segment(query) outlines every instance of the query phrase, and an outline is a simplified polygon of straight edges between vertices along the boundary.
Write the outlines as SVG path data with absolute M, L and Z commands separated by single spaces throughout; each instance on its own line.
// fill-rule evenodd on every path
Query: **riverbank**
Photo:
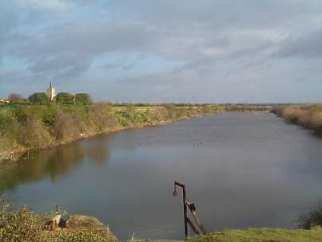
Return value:
M 303 106 L 287 106 L 275 107 L 272 111 L 272 112 L 286 120 L 288 122 L 296 124 L 308 129 L 312 130 L 314 133 L 320 136 L 322 135 L 322 105 L 307 105 Z
M 53 214 L 37 214 L 25 208 L 18 211 L 11 210 L 6 203 L 2 202 L 0 209 L 0 236 L 3 241 L 23 241 L 46 242 L 63 242 L 67 241 L 88 242 L 115 242 L 119 241 L 110 229 L 108 225 L 105 225 L 94 217 L 81 215 L 71 215 L 67 220 L 63 228 L 53 226 L 48 222 L 52 221 Z M 322 241 L 322 230 L 320 226 L 311 230 L 295 229 L 270 229 L 264 228 L 237 230 L 226 230 L 222 232 L 216 232 L 201 236 L 191 237 L 186 240 L 189 242 L 265 242 L 271 241 L 278 242 L 317 242 Z M 154 240 L 145 240 L 131 238 L 127 241 L 141 242 Z M 162 240 L 162 242 L 171 242 L 171 240 Z M 155 240 L 155 242 L 161 242 L 161 240 Z
M 119 241 L 111 231 L 108 226 L 102 223 L 94 217 L 81 215 L 74 215 L 68 216 L 68 219 L 62 224 L 55 223 L 57 217 L 54 212 L 47 214 L 38 214 L 28 209 L 24 208 L 17 210 L 12 209 L 10 205 L 5 201 L 1 201 L 0 208 L 0 235 L 1 241 L 22 241 L 45 242 L 62 242 L 69 241 L 86 242 L 90 241 L 97 242 L 114 242 Z
M 54 104 L 44 105 L 16 104 L 0 106 L 0 161 L 12 160 L 16 160 L 24 154 L 29 151 L 48 148 L 73 142 L 74 141 L 106 133 L 110 133 L 131 128 L 139 128 L 166 124 L 180 120 L 226 111 L 236 111 L 240 112 L 251 111 L 268 111 L 270 107 L 258 105 L 234 105 L 228 104 L 224 105 L 208 104 L 125 104 L 95 103 L 91 105 L 64 105 Z
M 115 105 L 107 103 L 97 103 L 89 106 L 79 105 L 59 105 L 55 104 L 47 105 L 9 105 L 0 107 L 0 160 L 16 160 L 23 154 L 28 151 L 47 148 L 69 143 L 77 140 L 105 133 L 109 133 L 131 128 L 138 128 L 166 124 L 180 120 L 209 114 L 224 111 L 224 107 L 217 105 L 132 105 Z
M 320 228 L 315 229 L 311 230 L 295 229 L 273 229 L 259 228 L 257 229 L 233 230 L 227 230 L 220 232 L 211 233 L 207 235 L 198 237 L 191 238 L 187 241 L 192 242 L 267 242 L 271 241 L 278 242 L 318 242 L 322 241 L 322 229 Z

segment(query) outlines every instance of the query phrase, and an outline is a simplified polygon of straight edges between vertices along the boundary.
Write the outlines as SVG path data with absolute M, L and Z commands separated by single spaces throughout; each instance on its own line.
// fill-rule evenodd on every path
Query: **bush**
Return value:
M 6 112 L 0 112 L 0 131 L 6 131 L 10 126 L 10 125 L 14 120 L 14 118 Z
M 26 121 L 20 128 L 21 130 L 18 141 L 22 144 L 28 147 L 39 148 L 47 146 L 51 141 L 50 135 L 46 128 L 43 126 L 40 120 L 33 116 L 29 116 Z
M 291 107 L 285 107 L 287 108 L 283 109 L 282 114 L 283 117 L 290 122 L 295 123 L 297 122 L 299 118 L 302 114 L 302 110 L 298 107 L 294 107 L 290 106 Z
M 33 104 L 37 104 L 44 105 L 49 103 L 49 101 L 48 97 L 46 93 L 42 92 L 43 93 L 35 93 L 33 94 L 28 98 L 31 103 Z
M 103 233 L 101 234 L 96 231 L 75 231 L 71 233 L 62 232 L 54 241 L 61 242 L 107 242 L 116 241 L 112 236 L 108 237 L 104 234 Z
M 19 102 L 25 99 L 22 97 L 22 95 L 15 93 L 10 94 L 8 97 L 8 101 L 9 99 L 10 103 L 14 103 Z
M 300 228 L 309 229 L 316 226 L 322 226 L 322 204 L 321 204 L 316 208 L 311 210 L 307 215 L 300 217 L 299 222 L 299 226 Z
M 76 229 L 69 229 L 50 231 L 46 230 L 44 225 L 47 220 L 48 222 L 48 216 L 40 215 L 32 212 L 31 210 L 24 208 L 17 211 L 13 209 L 7 202 L 0 200 L 0 240 L 6 242 L 18 242 L 22 241 L 29 242 L 88 242 L 116 242 L 117 240 L 115 236 L 110 232 L 103 230 L 94 230 L 80 228 Z
M 177 116 L 176 111 L 177 109 L 175 105 L 171 104 L 167 104 L 163 106 L 166 108 L 168 115 L 167 113 L 168 118 L 172 119 L 176 119 Z
M 22 123 L 26 122 L 27 119 L 29 115 L 26 108 L 19 106 L 16 107 L 12 109 L 12 114 L 15 119 L 20 123 Z
M 5 202 L 1 201 L 0 208 L 0 235 L 1 241 L 42 241 L 41 236 L 41 220 L 39 216 L 37 216 L 30 211 L 26 209 L 21 209 L 20 211 L 16 211 L 12 210 L 10 206 Z
M 117 121 L 115 116 L 112 112 L 112 105 L 107 103 L 98 103 L 90 106 L 89 111 L 89 119 L 93 124 L 98 131 L 103 131 L 109 128 L 114 127 L 117 125 Z
M 90 95 L 86 93 L 77 93 L 75 96 L 75 102 L 76 104 L 85 105 L 90 105 L 92 102 Z
M 58 93 L 56 97 L 56 102 L 60 104 L 74 104 L 75 102 L 75 96 L 73 94 L 65 92 L 60 92 L 62 93 Z
M 314 128 L 322 130 L 322 112 L 318 111 L 320 112 L 316 112 L 312 113 L 311 120 L 311 126 Z
M 42 120 L 43 123 L 48 127 L 53 127 L 54 125 L 56 116 L 59 110 L 58 106 L 54 104 L 48 106 L 47 110 L 44 111 L 41 116 Z
M 80 137 L 81 131 L 81 119 L 75 114 L 70 113 L 58 112 L 56 115 L 54 125 L 54 134 L 56 139 L 61 140 L 71 140 Z

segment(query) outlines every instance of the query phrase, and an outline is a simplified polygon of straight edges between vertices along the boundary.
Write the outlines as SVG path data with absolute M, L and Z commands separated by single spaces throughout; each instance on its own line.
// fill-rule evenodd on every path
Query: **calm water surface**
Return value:
M 37 211 L 50 211 L 57 204 L 70 212 L 92 215 L 109 224 L 113 232 L 121 239 L 129 238 L 133 233 L 136 237 L 153 238 L 183 238 L 182 212 L 180 197 L 172 197 L 173 180 L 177 179 L 187 184 L 189 197 L 196 205 L 202 220 L 208 230 L 220 230 L 224 228 L 265 227 L 293 227 L 298 217 L 316 205 L 322 199 L 322 139 L 315 137 L 302 128 L 287 124 L 272 114 L 264 113 L 225 113 L 216 116 L 182 121 L 162 127 L 130 130 L 110 135 L 97 137 L 61 147 L 33 154 L 29 158 L 25 157 L 15 165 L 2 168 L 0 172 L 0 189 L 10 199 L 19 205 L 25 204 Z

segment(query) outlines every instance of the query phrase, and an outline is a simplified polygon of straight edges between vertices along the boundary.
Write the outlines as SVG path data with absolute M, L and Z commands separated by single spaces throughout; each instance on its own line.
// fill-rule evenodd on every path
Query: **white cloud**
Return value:
M 136 96 L 129 89 L 140 86 L 141 92 L 136 98 L 148 101 L 154 98 L 161 99 L 193 100 L 230 101 L 246 100 L 252 98 L 261 101 L 271 100 L 277 84 L 281 83 L 277 98 L 281 96 L 285 100 L 294 98 L 287 89 L 293 83 L 293 87 L 300 87 L 295 81 L 307 77 L 308 83 L 305 94 L 311 89 L 322 89 L 322 82 L 316 82 L 321 75 L 319 69 L 306 71 L 305 67 L 320 66 L 321 56 L 321 18 L 322 2 L 315 0 L 253 0 L 243 1 L 228 0 L 224 1 L 216 0 L 138 0 L 16 0 L 0 0 L 0 56 L 8 60 L 16 59 L 15 63 L 6 61 L 12 72 L 0 76 L 0 81 L 11 80 L 17 87 L 23 82 L 29 84 L 55 78 L 65 81 L 64 86 L 88 87 L 92 85 L 92 95 L 98 97 L 105 96 L 105 89 L 110 90 L 113 97 L 131 100 Z M 133 60 L 134 55 L 140 56 L 147 61 Z M 98 69 L 98 64 L 106 67 Z M 120 92 L 116 91 L 118 82 Z
M 68 4 L 69 3 L 65 0 L 17 0 L 18 4 L 23 7 L 27 8 L 42 9 L 56 11 L 61 11 L 66 9 Z

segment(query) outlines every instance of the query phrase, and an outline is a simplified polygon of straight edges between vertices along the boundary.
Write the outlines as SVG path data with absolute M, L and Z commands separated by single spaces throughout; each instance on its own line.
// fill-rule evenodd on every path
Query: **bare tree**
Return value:
M 11 102 L 18 101 L 23 99 L 22 95 L 16 93 L 12 93 L 8 96 L 8 100 Z

